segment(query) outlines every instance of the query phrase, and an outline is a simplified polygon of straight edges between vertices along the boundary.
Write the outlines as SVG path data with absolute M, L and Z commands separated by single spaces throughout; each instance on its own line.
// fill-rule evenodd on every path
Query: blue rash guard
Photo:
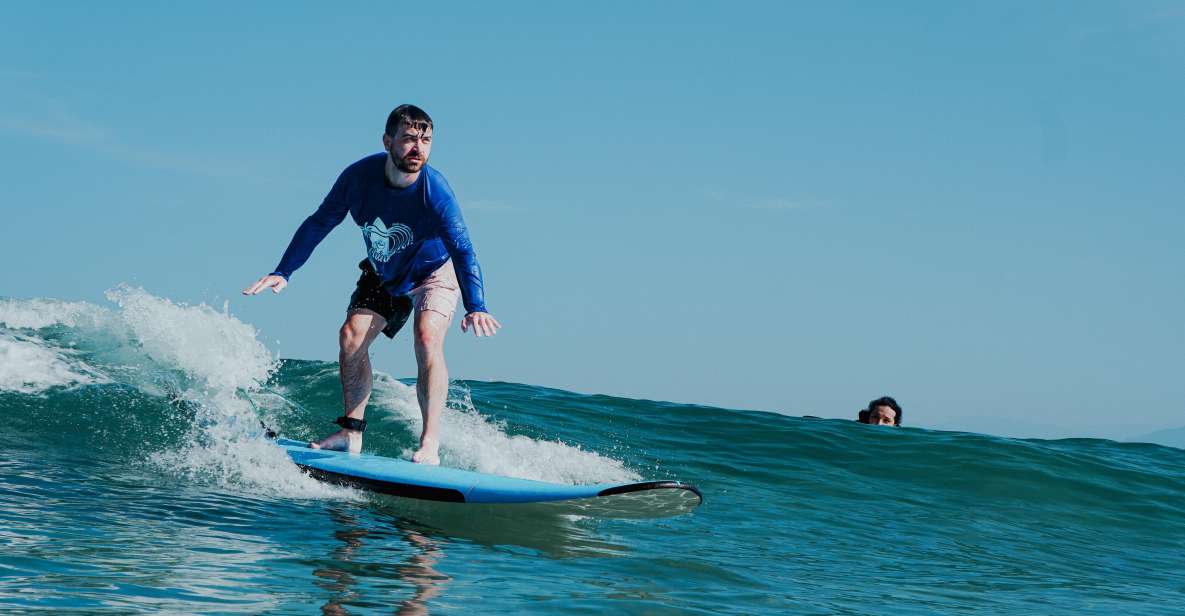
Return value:
M 369 260 L 387 292 L 396 296 L 406 294 L 451 258 L 467 312 L 486 312 L 481 271 L 455 196 L 442 174 L 425 163 L 415 182 L 404 189 L 390 185 L 385 173 L 386 152 L 361 159 L 344 170 L 318 209 L 300 225 L 273 274 L 287 278 L 305 263 L 317 245 L 349 214 L 361 229 Z

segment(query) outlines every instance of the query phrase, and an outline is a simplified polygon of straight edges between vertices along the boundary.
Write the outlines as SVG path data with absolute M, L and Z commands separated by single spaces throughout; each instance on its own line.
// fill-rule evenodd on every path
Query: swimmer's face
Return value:
M 896 411 L 890 407 L 881 405 L 874 408 L 870 411 L 868 424 L 879 425 L 895 426 L 897 415 Z
M 396 167 L 405 173 L 417 173 L 427 161 L 430 154 L 432 142 L 432 128 L 428 126 L 413 127 L 404 122 L 400 122 L 398 133 L 394 136 L 383 134 L 383 140 L 384 146 Z

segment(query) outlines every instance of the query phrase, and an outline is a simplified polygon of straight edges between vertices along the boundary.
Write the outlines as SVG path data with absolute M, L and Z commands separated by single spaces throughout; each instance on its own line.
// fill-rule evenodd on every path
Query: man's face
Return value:
M 895 426 L 897 413 L 892 407 L 882 405 L 874 408 L 870 411 L 869 420 L 868 424 L 877 425 L 882 425 Z
M 383 134 L 383 142 L 386 149 L 397 169 L 405 173 L 417 173 L 427 161 L 431 150 L 432 128 L 428 127 L 421 130 L 400 122 L 398 133 L 394 136 Z

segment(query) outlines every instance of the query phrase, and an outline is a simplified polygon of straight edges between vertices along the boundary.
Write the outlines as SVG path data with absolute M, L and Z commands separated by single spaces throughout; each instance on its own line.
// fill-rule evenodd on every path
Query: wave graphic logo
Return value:
M 410 246 L 414 239 L 414 234 L 408 226 L 397 223 L 388 228 L 381 219 L 376 217 L 373 222 L 362 227 L 363 235 L 368 248 L 368 253 L 371 259 L 376 262 L 387 262 L 393 254 L 401 251 Z

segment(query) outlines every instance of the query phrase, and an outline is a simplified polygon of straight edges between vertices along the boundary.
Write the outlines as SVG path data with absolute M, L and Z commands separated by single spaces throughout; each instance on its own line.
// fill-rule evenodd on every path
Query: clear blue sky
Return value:
M 0 206 L 3 210 L 0 296 L 94 300 L 122 281 L 181 302 L 224 302 L 285 357 L 329 359 L 363 250 L 360 234 L 348 221 L 334 232 L 281 295 L 241 299 L 237 291 L 273 268 L 296 226 L 318 203 L 344 165 L 379 149 L 383 120 L 394 105 L 411 101 L 430 111 L 436 124 L 432 164 L 448 176 L 463 206 L 485 271 L 489 305 L 506 328 L 494 341 L 450 336 L 448 357 L 453 378 L 508 380 L 591 392 L 845 418 L 870 399 L 888 392 L 904 402 L 908 424 L 1009 434 L 1126 436 L 1185 423 L 1185 114 L 1185 3 L 1064 2 L 912 3 L 902 9 L 879 3 L 349 3 L 345 8 L 289 3 L 156 4 L 6 3 L 0 9 Z M 409 342 L 376 344 L 376 368 L 402 377 L 415 374 Z

